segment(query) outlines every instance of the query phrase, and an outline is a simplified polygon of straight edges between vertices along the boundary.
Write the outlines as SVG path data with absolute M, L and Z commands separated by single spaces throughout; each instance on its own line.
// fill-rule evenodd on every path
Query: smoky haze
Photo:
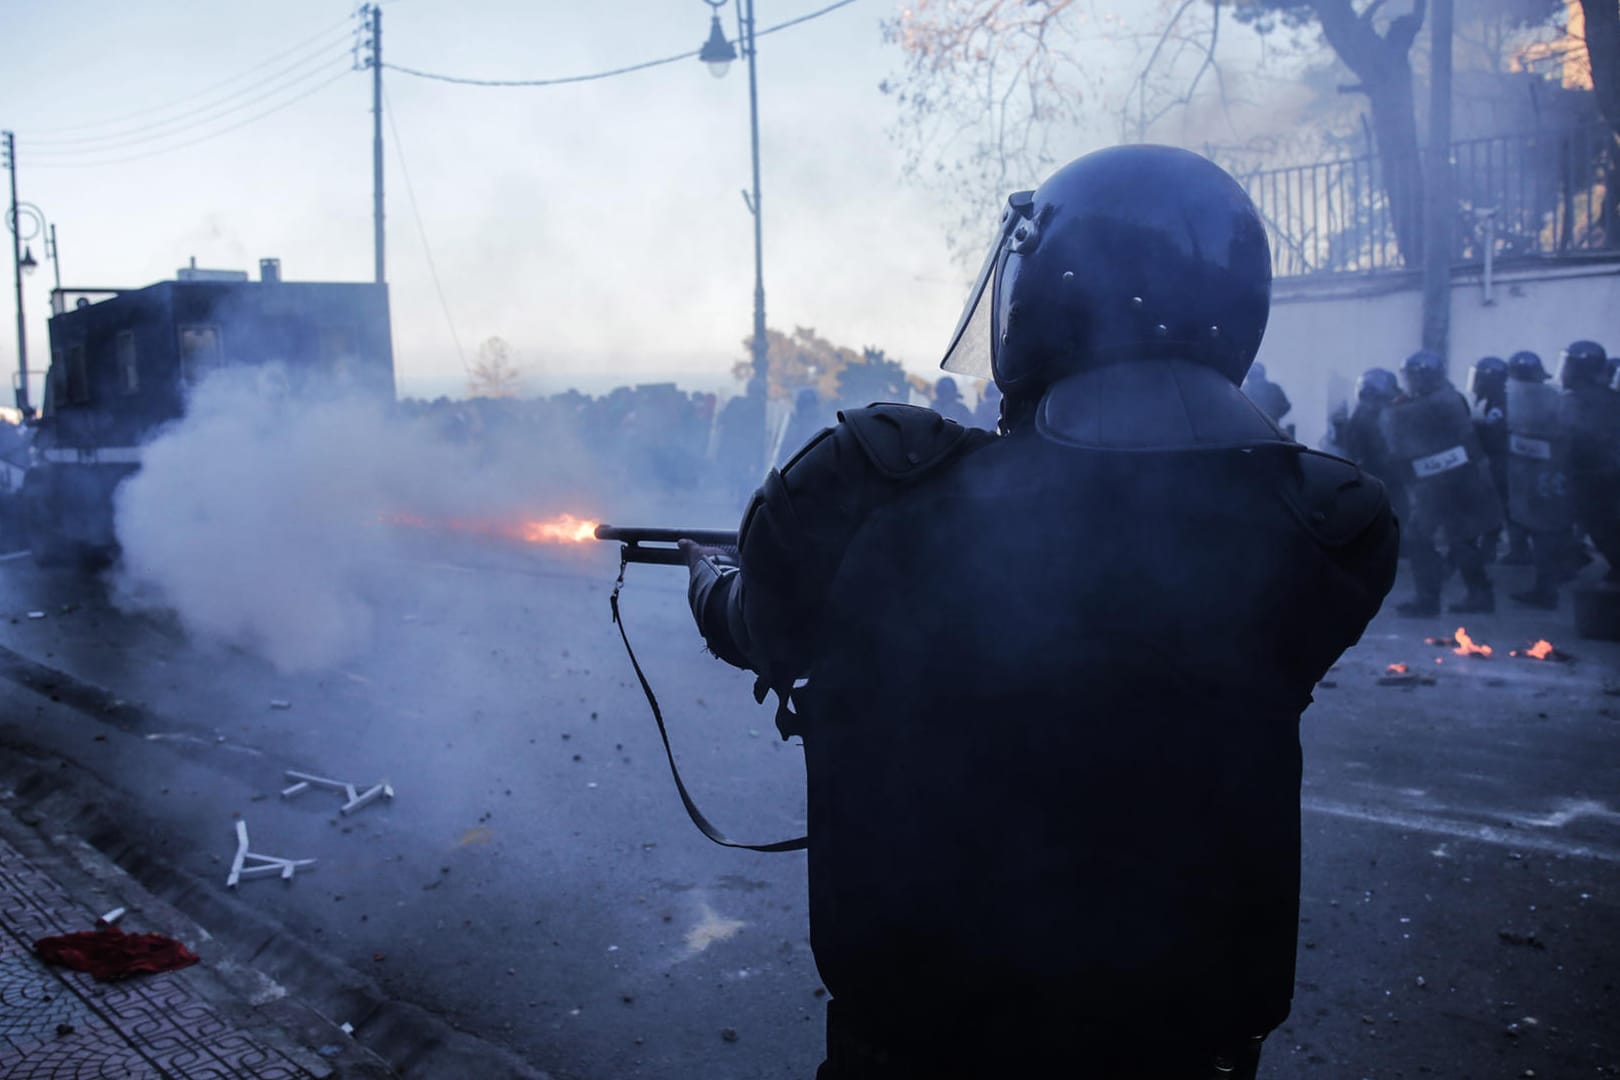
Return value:
M 391 404 L 349 393 L 291 389 L 282 371 L 272 368 L 220 370 L 197 387 L 184 418 L 169 426 L 145 448 L 143 468 L 119 489 L 114 505 L 121 554 L 111 573 L 114 596 L 124 610 L 171 610 L 187 633 L 200 641 L 244 649 L 288 672 L 328 668 L 364 651 L 372 639 L 379 591 L 391 588 L 412 526 L 509 524 L 558 513 L 593 469 L 581 451 L 553 431 L 541 450 L 532 439 L 458 441 L 428 418 L 405 416 Z

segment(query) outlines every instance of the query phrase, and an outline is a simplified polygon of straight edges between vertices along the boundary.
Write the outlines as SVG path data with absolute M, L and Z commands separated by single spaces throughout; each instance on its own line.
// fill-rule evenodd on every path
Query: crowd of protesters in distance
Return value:
M 599 397 L 572 390 L 543 397 L 403 398 L 397 406 L 403 419 L 426 424 L 437 436 L 493 458 L 515 451 L 531 455 L 534 462 L 563 464 L 583 485 L 606 483 L 670 492 L 712 489 L 728 491 L 743 500 L 759 484 L 767 467 L 784 463 L 820 429 L 835 424 L 839 410 L 872 404 L 863 386 L 849 400 L 824 400 L 814 388 L 804 387 L 761 408 L 760 398 L 741 390 L 726 398 L 712 392 L 684 391 L 671 382 L 618 387 Z M 980 394 L 975 411 L 950 377 L 943 377 L 926 394 L 910 385 L 882 397 L 933 407 L 959 422 L 994 429 L 1000 413 L 995 393 Z

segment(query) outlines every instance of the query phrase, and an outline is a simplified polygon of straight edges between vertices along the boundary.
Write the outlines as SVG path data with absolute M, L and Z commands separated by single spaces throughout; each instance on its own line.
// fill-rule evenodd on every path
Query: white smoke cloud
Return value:
M 387 519 L 403 512 L 434 520 L 472 516 L 521 517 L 542 502 L 517 469 L 475 459 L 472 451 L 431 433 L 428 423 L 400 421 L 387 402 L 350 395 L 293 393 L 277 368 L 221 370 L 195 390 L 184 419 L 170 426 L 146 447 L 142 469 L 118 490 L 114 512 L 121 556 L 111 575 L 115 598 L 127 610 L 171 609 L 190 636 L 252 651 L 285 671 L 328 668 L 364 650 L 371 639 L 376 607 L 373 599 L 397 576 L 401 537 Z

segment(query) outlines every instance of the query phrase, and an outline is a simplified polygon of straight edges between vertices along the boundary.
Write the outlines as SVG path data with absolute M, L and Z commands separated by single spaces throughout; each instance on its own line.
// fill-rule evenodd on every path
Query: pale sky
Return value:
M 617 78 L 556 88 L 489 89 L 448 85 L 385 70 L 384 83 L 445 298 L 467 356 L 492 334 L 510 341 L 536 390 L 572 376 L 723 381 L 752 323 L 752 225 L 739 191 L 749 183 L 747 74 L 741 62 L 718 81 L 694 58 Z M 370 72 L 345 74 L 354 21 L 346 1 L 219 2 L 26 0 L 8 5 L 6 75 L 0 82 L 0 127 L 17 131 L 20 195 L 57 223 L 65 285 L 140 286 L 169 278 L 194 255 L 202 267 L 256 270 L 260 256 L 278 256 L 288 280 L 370 280 L 372 273 Z M 879 345 L 920 373 L 933 370 L 958 314 L 966 282 L 945 249 L 942 208 L 901 177 L 900 156 L 886 133 L 896 113 L 877 83 L 900 67 L 897 50 L 882 43 L 878 23 L 895 10 L 890 0 L 864 0 L 759 41 L 767 312 L 773 329 L 807 325 L 842 345 Z M 702 1 L 397 0 L 384 6 L 384 61 L 475 78 L 539 78 L 588 73 L 696 49 L 708 34 L 709 9 Z M 396 360 L 402 393 L 457 392 L 462 371 L 430 273 L 392 135 L 385 126 L 388 258 Z M 31 368 L 45 361 L 49 265 L 25 281 Z M 211 134 L 335 77 L 337 81 L 272 116 L 181 150 L 121 161 Z M 756 0 L 761 28 L 822 8 L 826 0 Z M 0 364 L 16 369 L 8 286 Z M 280 61 L 211 91 L 207 89 L 315 38 Z M 289 82 L 260 103 L 209 118 Z M 730 4 L 721 13 L 729 37 L 736 27 Z

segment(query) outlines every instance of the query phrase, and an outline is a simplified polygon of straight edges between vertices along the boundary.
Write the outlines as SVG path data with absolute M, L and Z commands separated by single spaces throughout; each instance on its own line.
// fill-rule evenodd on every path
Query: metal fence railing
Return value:
M 1620 161 L 1612 128 L 1596 123 L 1562 131 L 1473 139 L 1452 144 L 1457 221 L 1454 236 L 1453 261 L 1464 264 L 1483 262 L 1488 247 L 1496 259 L 1620 250 Z M 1360 273 L 1408 268 L 1421 243 L 1422 183 L 1417 163 L 1391 165 L 1374 154 L 1255 172 L 1240 177 L 1266 221 L 1272 239 L 1274 276 L 1281 278 L 1328 273 Z

